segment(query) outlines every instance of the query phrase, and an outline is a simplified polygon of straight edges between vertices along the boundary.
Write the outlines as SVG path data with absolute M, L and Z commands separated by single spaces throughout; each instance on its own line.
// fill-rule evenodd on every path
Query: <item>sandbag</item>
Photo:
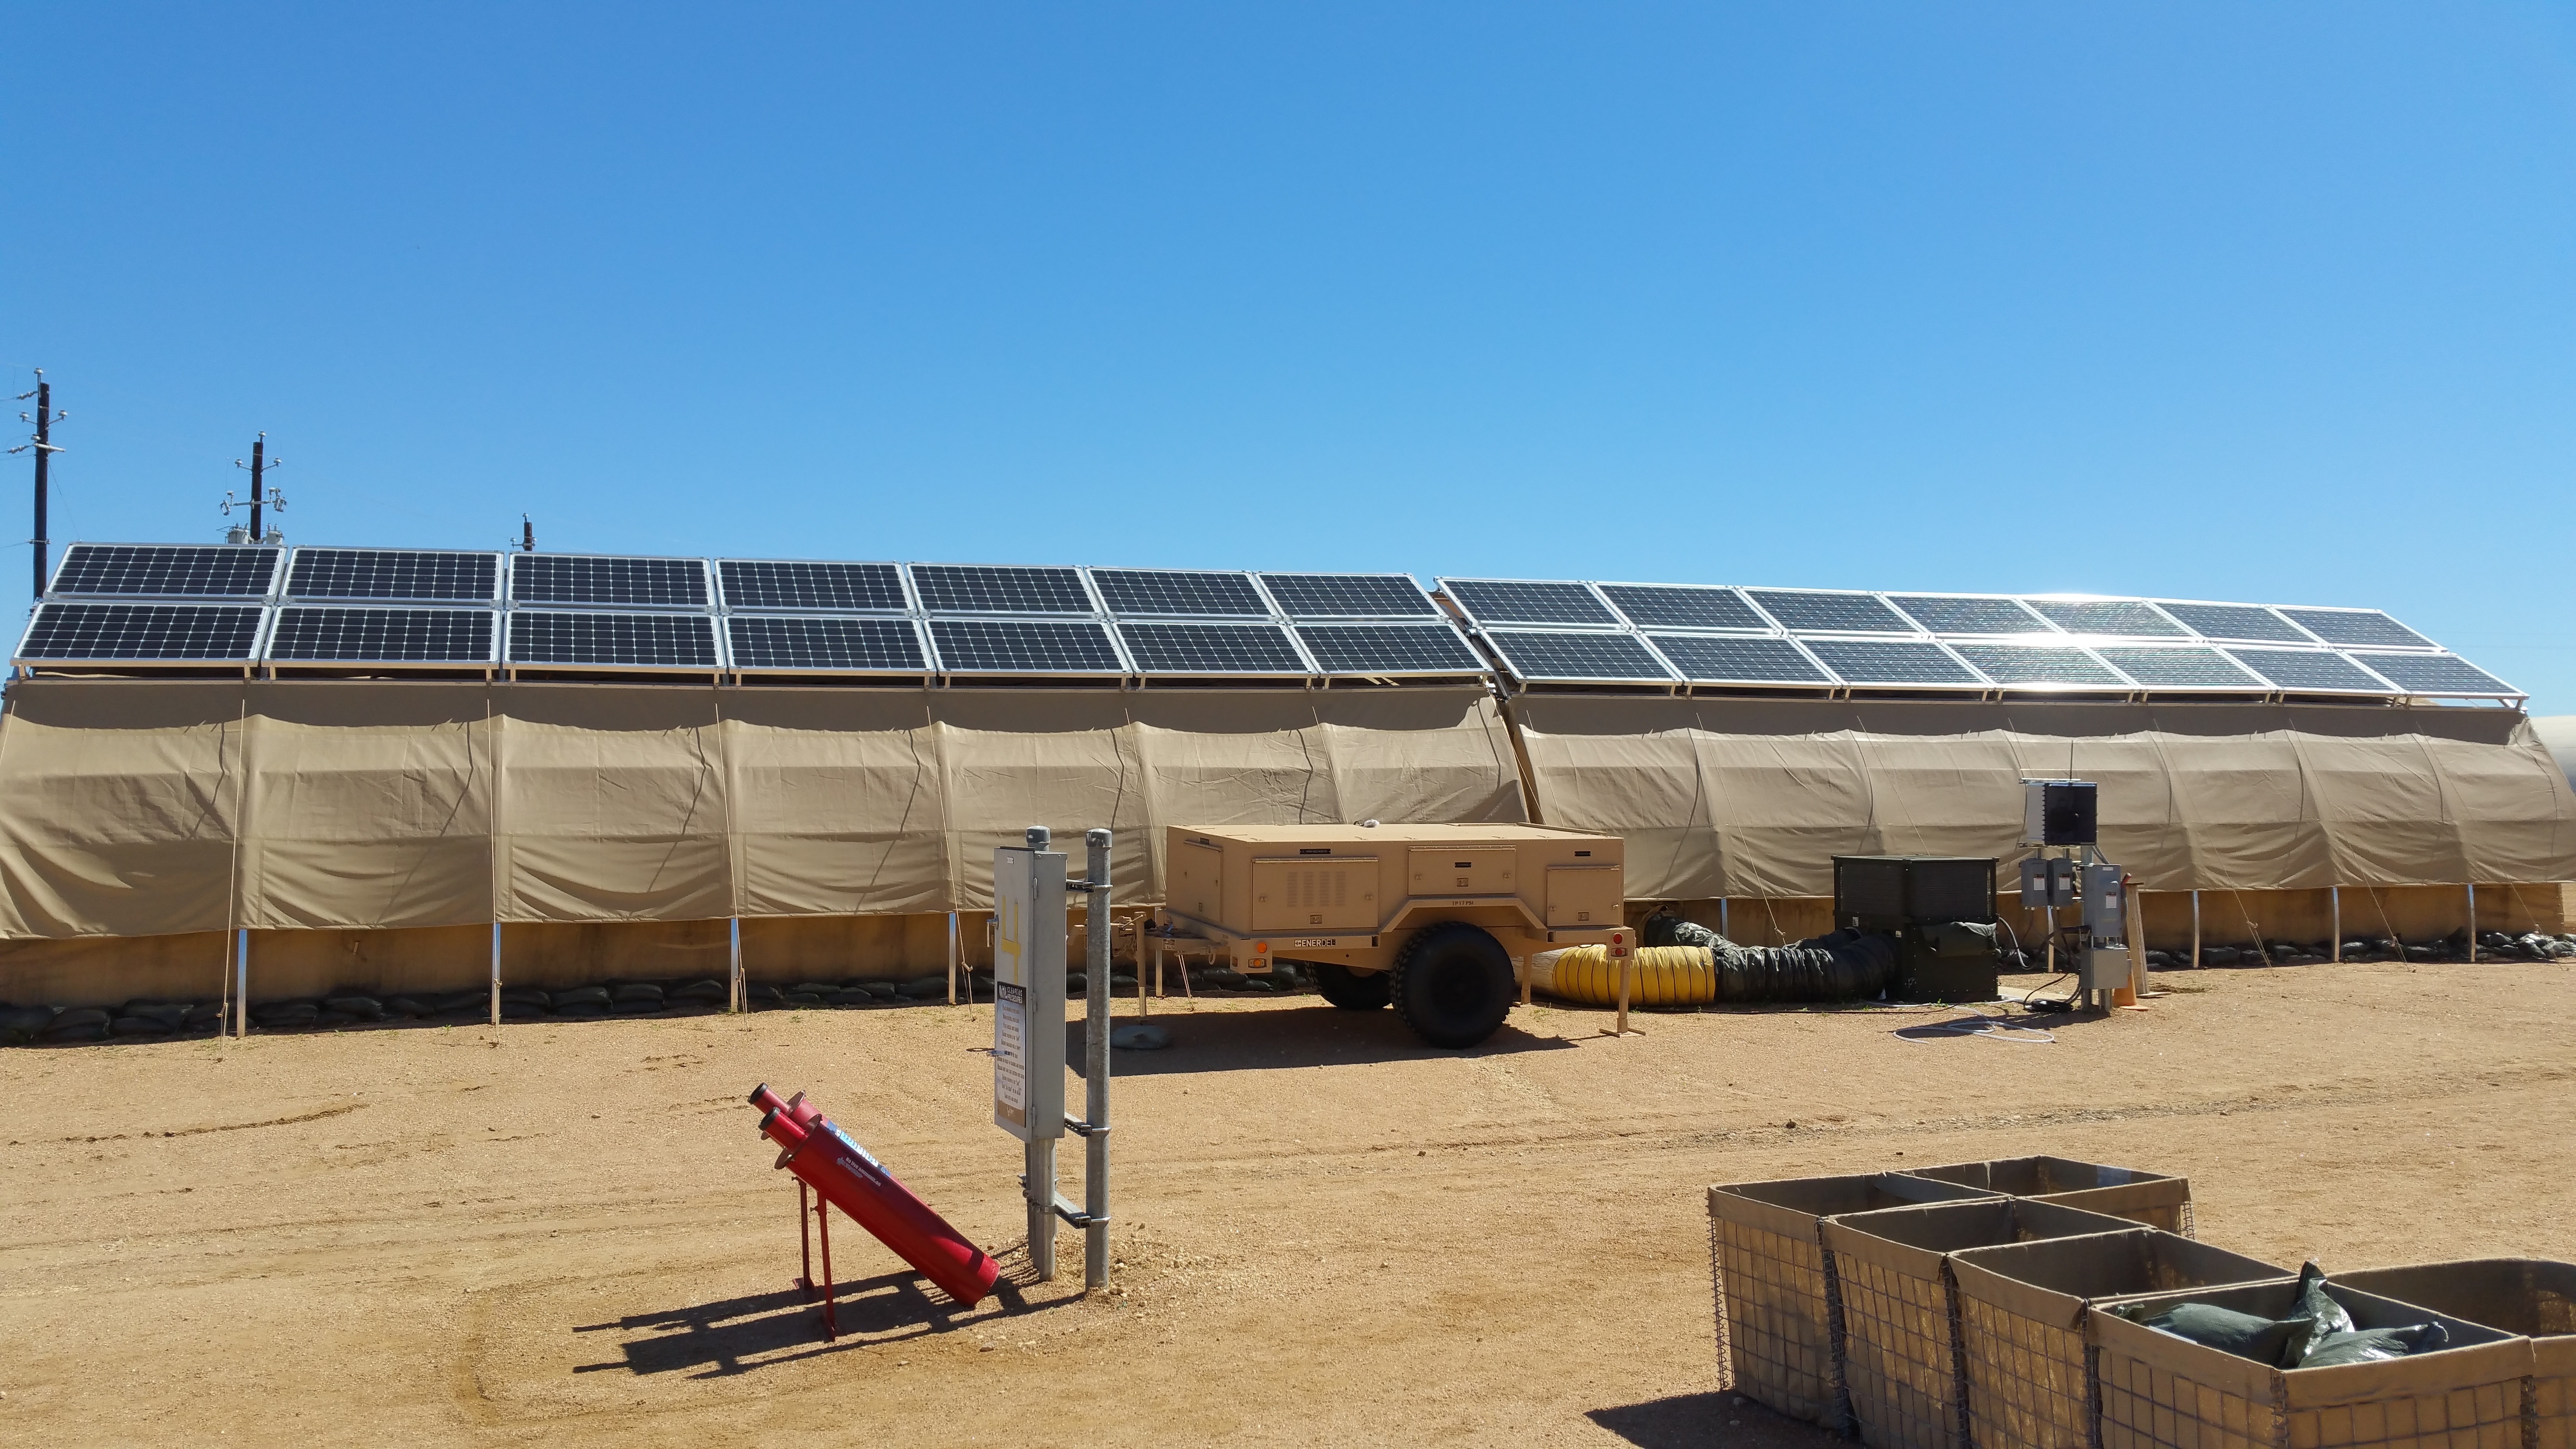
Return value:
M 2275 1320 L 2209 1304 L 2185 1302 L 2153 1316 L 2146 1316 L 2151 1305 L 2133 1304 L 2115 1306 L 2109 1311 L 2142 1325 L 2208 1347 L 2272 1366 L 2295 1366 L 2300 1362 L 2312 1332 L 2311 1321 L 2299 1318 Z
M 2448 1331 L 2439 1323 L 2428 1322 L 2420 1325 L 2330 1333 L 2316 1339 L 2299 1361 L 2298 1368 L 2320 1368 L 2396 1359 L 2444 1348 L 2448 1343 Z
M 2328 1336 L 2355 1332 L 2358 1326 L 2347 1310 L 2326 1291 L 2326 1276 L 2313 1261 L 2303 1263 L 2290 1317 L 2309 1320 L 2314 1326 L 2312 1337 L 2320 1341 Z

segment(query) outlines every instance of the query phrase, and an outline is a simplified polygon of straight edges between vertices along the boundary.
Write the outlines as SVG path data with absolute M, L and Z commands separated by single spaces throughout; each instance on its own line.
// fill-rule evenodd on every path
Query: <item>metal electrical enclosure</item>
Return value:
M 994 1122 L 1025 1142 L 1059 1139 L 1064 1133 L 1065 982 L 1067 957 L 1066 854 L 1041 849 L 997 847 L 994 860 L 995 942 Z
M 2082 897 L 2085 938 L 2084 956 L 2079 965 L 2079 987 L 2085 990 L 2108 990 L 2129 985 L 2131 977 L 2123 870 L 2116 865 L 2095 863 L 2084 866 Z
M 2022 861 L 2020 867 L 2020 903 L 2025 910 L 2044 910 L 2062 908 L 2075 903 L 2075 864 L 2067 859 L 2033 857 Z
M 2023 843 L 2050 846 L 2090 845 L 2097 841 L 2097 786 L 2093 782 L 2074 780 L 2022 780 L 2025 796 Z

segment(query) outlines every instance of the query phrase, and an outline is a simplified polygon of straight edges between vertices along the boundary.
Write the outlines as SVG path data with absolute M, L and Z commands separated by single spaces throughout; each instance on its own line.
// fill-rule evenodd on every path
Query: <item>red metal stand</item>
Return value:
M 820 1220 L 819 1231 L 821 1240 L 823 1273 L 820 1291 L 824 1306 L 823 1316 L 827 1341 L 837 1341 L 836 1305 L 829 1241 L 829 1202 L 816 1194 L 811 1197 L 811 1214 Z M 813 1264 L 812 1246 L 815 1229 L 810 1229 L 807 1223 L 809 1192 L 807 1184 L 799 1179 L 799 1203 L 801 1275 L 796 1282 L 810 1300 L 816 1296 L 816 1284 L 812 1276 Z

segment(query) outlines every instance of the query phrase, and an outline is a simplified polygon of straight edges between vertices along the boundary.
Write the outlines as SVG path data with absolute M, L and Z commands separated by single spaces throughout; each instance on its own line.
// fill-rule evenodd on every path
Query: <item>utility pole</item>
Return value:
M 283 513 L 287 503 L 279 492 L 266 486 L 265 475 L 282 466 L 282 459 L 268 459 L 265 454 L 265 431 L 256 438 L 251 461 L 246 464 L 235 458 L 234 465 L 253 474 L 249 500 L 250 519 L 247 542 L 255 546 L 266 542 L 267 538 L 263 525 L 263 505 L 272 506 Z M 230 513 L 235 503 L 229 492 L 222 509 L 226 514 Z
M 34 596 L 41 600 L 45 595 L 48 573 L 48 521 L 49 455 L 62 450 L 50 443 L 50 425 L 68 416 L 51 408 L 50 384 L 44 381 L 42 369 L 36 369 L 37 387 L 29 393 L 17 395 L 21 401 L 34 397 L 38 404 L 35 414 L 20 413 L 21 420 L 33 422 L 35 429 L 31 442 L 9 450 L 13 453 L 34 451 L 33 557 Z

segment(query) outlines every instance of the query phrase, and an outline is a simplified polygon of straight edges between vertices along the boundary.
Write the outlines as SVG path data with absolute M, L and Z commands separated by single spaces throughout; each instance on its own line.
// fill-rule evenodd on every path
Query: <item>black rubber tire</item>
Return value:
M 1335 963 L 1313 963 L 1311 967 L 1319 992 L 1332 1004 L 1345 1010 L 1367 1011 L 1385 1008 L 1392 1001 L 1393 974 L 1386 971 L 1360 973 Z
M 1416 1034 L 1432 1045 L 1454 1049 L 1476 1046 L 1498 1031 L 1514 1002 L 1516 986 L 1510 958 L 1496 939 L 1472 923 L 1446 922 L 1421 929 L 1403 948 L 1392 971 L 1394 1004 L 1399 1015 Z

